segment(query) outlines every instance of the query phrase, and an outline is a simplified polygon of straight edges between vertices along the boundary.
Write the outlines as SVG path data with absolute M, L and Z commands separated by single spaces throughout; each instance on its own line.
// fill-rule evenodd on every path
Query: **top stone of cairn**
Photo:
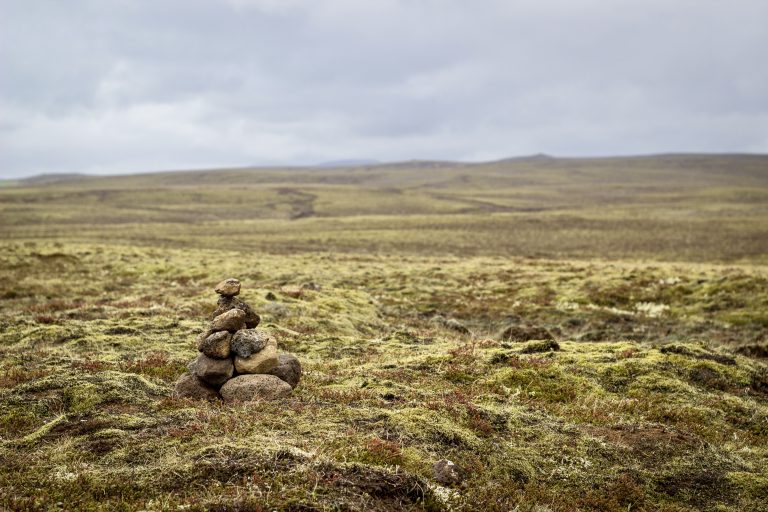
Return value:
M 240 280 L 233 278 L 229 278 L 217 284 L 215 288 L 215 292 L 222 296 L 227 297 L 232 297 L 237 295 L 240 293 L 241 285 Z

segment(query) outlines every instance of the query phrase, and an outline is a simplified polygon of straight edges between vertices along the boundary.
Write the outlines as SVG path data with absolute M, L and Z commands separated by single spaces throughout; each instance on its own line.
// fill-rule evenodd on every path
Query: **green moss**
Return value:
M 520 353 L 525 354 L 542 353 L 560 350 L 560 345 L 556 341 L 552 340 L 541 340 L 539 341 L 533 341 L 525 343 L 520 349 Z
M 17 444 L 20 445 L 29 445 L 37 442 L 46 435 L 57 425 L 65 421 L 66 421 L 66 415 L 59 415 L 43 425 L 38 429 L 22 438 Z
M 637 361 L 632 359 L 628 359 L 616 363 L 604 365 L 600 371 L 600 382 L 607 391 L 614 392 L 624 392 L 635 379 L 652 371 L 652 366 L 645 361 Z
M 393 412 L 389 419 L 391 423 L 407 437 L 421 440 L 429 444 L 439 451 L 453 448 L 466 449 L 476 448 L 480 446 L 480 439 L 470 430 L 460 426 L 456 423 L 434 411 L 414 408 L 408 408 Z
M 640 398 L 644 398 L 649 393 L 654 393 L 661 394 L 668 398 L 685 399 L 690 397 L 696 390 L 685 382 L 678 379 L 666 376 L 657 372 L 652 372 L 641 376 L 632 381 L 627 388 L 627 395 L 631 397 Z
M 581 393 L 587 392 L 594 387 L 587 379 L 583 379 L 556 366 L 552 365 L 539 368 L 503 369 L 496 372 L 488 380 L 489 385 L 498 384 L 513 389 L 519 389 L 523 396 L 536 400 L 542 400 L 548 402 L 570 402 L 577 398 Z
M 63 398 L 68 411 L 75 413 L 82 412 L 89 410 L 100 403 L 105 400 L 105 397 L 100 391 L 98 386 L 90 383 L 85 383 L 63 389 Z
M 761 306 L 761 267 L 644 263 L 620 261 L 551 261 L 539 259 L 301 252 L 268 254 L 242 233 L 234 236 L 242 250 L 211 249 L 159 247 L 77 243 L 0 244 L 0 344 L 0 509 L 47 509 L 59 501 L 72 510 L 276 508 L 411 510 L 429 506 L 433 462 L 446 457 L 466 469 L 467 483 L 436 499 L 436 506 L 472 510 L 549 508 L 553 510 L 692 510 L 713 507 L 759 511 L 765 471 L 766 407 L 765 365 L 757 360 L 730 354 L 729 342 L 758 338 L 760 325 L 750 322 L 726 326 L 716 319 L 738 311 L 752 316 Z M 303 381 L 289 400 L 234 406 L 171 399 L 172 381 L 196 352 L 194 340 L 216 300 L 209 287 L 230 274 L 244 281 L 242 296 L 264 315 L 263 327 L 277 336 L 282 350 L 298 354 L 304 369 Z M 563 350 L 523 354 L 524 344 L 501 345 L 492 335 L 509 323 L 548 329 Z M 298 240 L 295 225 L 308 219 L 278 226 L 254 221 L 247 229 L 290 230 L 267 233 L 265 239 Z M 635 299 L 670 305 L 670 311 L 655 319 L 632 308 Z M 474 333 L 463 337 L 432 322 L 435 315 L 458 319 Z M 283 296 L 279 289 L 311 281 L 321 286 L 297 299 Z M 610 292 L 626 313 L 592 303 L 588 294 Z M 714 310 L 702 294 L 707 282 L 722 301 Z M 24 276 L 25 293 L 3 299 Z M 600 333 L 599 342 L 572 341 L 592 331 Z M 211 225 L 194 235 L 211 242 Z M 279 297 L 279 306 L 263 297 L 272 289 Z M 381 230 L 384 241 L 400 236 Z M 70 332 L 80 337 L 55 343 Z M 183 229 L 176 240 L 192 240 Z

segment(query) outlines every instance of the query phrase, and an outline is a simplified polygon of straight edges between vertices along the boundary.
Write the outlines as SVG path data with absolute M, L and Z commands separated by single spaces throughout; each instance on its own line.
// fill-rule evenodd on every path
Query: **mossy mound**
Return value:
M 12 510 L 52 509 L 58 503 L 72 510 L 355 509 L 384 510 L 761 510 L 764 506 L 768 453 L 768 368 L 762 360 L 738 352 L 744 341 L 762 336 L 758 320 L 764 272 L 761 268 L 465 258 L 429 258 L 365 255 L 275 255 L 70 244 L 23 246 L 0 245 L 0 302 L 0 508 Z M 305 376 L 291 397 L 275 402 L 226 405 L 171 397 L 172 384 L 197 351 L 192 341 L 212 312 L 208 288 L 224 273 L 263 283 L 251 305 L 263 315 L 262 327 L 287 350 L 300 354 Z M 502 326 L 520 322 L 545 327 L 558 341 L 507 342 L 494 338 Z M 465 471 L 465 482 L 450 489 L 436 485 L 431 466 L 445 457 Z M 451 329 L 433 320 L 437 313 L 471 327 L 471 335 Z M 281 295 L 280 289 L 311 281 L 322 284 L 293 297 Z M 724 300 L 716 306 L 704 301 L 702 286 Z M 751 321 L 724 325 L 723 319 L 735 312 Z M 664 303 L 670 307 L 658 313 L 637 302 Z M 586 333 L 599 332 L 598 341 L 578 341 Z M 23 293 L 13 295 L 9 283 L 23 283 Z M 731 280 L 751 291 L 743 297 Z M 153 293 L 159 285 L 170 291 L 166 296 Z M 278 301 L 262 298 L 273 289 Z M 46 259 L 31 254 L 64 254 Z

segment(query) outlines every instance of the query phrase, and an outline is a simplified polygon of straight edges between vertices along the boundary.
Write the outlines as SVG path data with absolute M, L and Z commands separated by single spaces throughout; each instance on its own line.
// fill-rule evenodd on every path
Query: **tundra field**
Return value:
M 768 511 L 768 157 L 743 155 L 671 155 L 633 158 L 557 159 L 542 156 L 480 164 L 421 162 L 350 168 L 237 169 L 105 177 L 46 177 L 3 183 L 0 189 L 0 510 L 410 510 L 625 511 Z M 217 305 L 213 285 L 230 276 L 242 280 L 242 296 L 262 315 L 262 326 L 303 363 L 304 375 L 292 398 L 232 405 L 171 397 L 174 383 L 197 352 L 194 340 Z M 466 470 L 463 483 L 445 488 L 434 480 L 432 465 L 445 457 Z

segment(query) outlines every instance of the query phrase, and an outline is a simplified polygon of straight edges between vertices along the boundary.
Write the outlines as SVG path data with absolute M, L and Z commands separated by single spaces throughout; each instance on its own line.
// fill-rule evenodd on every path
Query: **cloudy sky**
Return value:
M 483 160 L 542 152 L 557 155 L 602 155 L 684 151 L 768 153 L 768 0 L 41 0 L 0 0 L 0 177 L 56 172 L 106 173 L 223 166 L 312 164 L 343 159 L 436 159 Z

